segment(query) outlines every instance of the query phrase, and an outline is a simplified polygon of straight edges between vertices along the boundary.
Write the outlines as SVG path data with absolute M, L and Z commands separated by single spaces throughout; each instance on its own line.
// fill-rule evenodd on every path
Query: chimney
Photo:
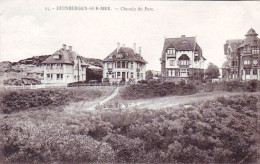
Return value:
M 118 41 L 117 46 L 117 54 L 119 51 L 120 47 L 120 43 Z
M 66 44 L 61 45 L 63 46 L 63 50 L 66 50 Z
M 136 43 L 133 43 L 133 48 L 135 54 L 136 52 Z
M 69 51 L 72 52 L 72 46 L 69 46 Z
M 141 47 L 139 47 L 139 55 L 141 55 Z
M 185 35 L 181 35 L 181 38 L 185 38 Z

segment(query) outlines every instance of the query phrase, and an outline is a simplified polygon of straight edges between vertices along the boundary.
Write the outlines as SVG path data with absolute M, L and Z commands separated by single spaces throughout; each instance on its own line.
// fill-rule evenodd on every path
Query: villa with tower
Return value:
M 222 66 L 222 77 L 229 81 L 230 80 L 241 80 L 243 81 L 255 79 L 260 80 L 260 55 L 259 51 L 260 47 L 260 39 L 257 37 L 258 35 L 255 30 L 252 27 L 246 34 L 244 39 L 231 40 L 227 40 L 225 44 L 224 45 L 224 52 L 226 56 L 226 60 L 224 64 Z

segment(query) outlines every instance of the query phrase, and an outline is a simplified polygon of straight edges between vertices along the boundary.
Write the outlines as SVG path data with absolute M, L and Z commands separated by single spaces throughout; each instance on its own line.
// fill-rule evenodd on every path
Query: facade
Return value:
M 105 82 L 105 80 L 109 80 L 110 83 L 117 82 L 115 83 L 122 82 L 131 82 L 136 83 L 136 82 L 141 80 L 145 80 L 146 64 L 147 63 L 143 58 L 141 55 L 141 47 L 139 47 L 139 53 L 136 52 L 136 46 L 135 42 L 134 45 L 133 49 L 125 46 L 120 47 L 120 43 L 118 43 L 116 49 L 103 60 L 103 82 Z
M 87 80 L 86 79 L 86 69 L 88 65 L 84 62 L 80 56 L 73 51 L 71 46 L 69 46 L 69 49 L 66 49 L 66 45 L 64 43 L 62 48 L 58 50 L 53 54 L 43 61 L 44 73 L 44 80 L 42 80 L 43 85 L 44 84 L 66 84 L 74 82 L 83 81 Z
M 239 61 L 238 57 L 238 48 L 242 43 L 243 40 L 239 39 L 241 40 L 227 40 L 225 45 L 224 46 L 224 52 L 226 56 L 226 61 L 223 63 L 222 68 L 222 78 L 224 78 L 228 80 L 233 79 L 238 79 L 238 65 Z
M 199 74 L 204 72 L 204 61 L 207 60 L 203 57 L 201 48 L 198 44 L 195 37 L 187 37 L 183 35 L 179 38 L 165 38 L 163 50 L 161 60 L 160 58 L 161 64 L 161 74 L 163 79 L 167 81 L 174 81 L 182 79 L 186 79 L 191 76 L 199 76 Z
M 259 51 L 260 47 L 260 40 L 257 36 L 259 35 L 255 32 L 255 30 L 251 28 L 247 33 L 245 39 L 241 40 L 228 40 L 224 46 L 224 49 L 227 60 L 223 65 L 222 67 L 223 77 L 227 80 L 236 80 L 236 79 L 245 81 L 247 80 L 251 80 L 255 79 L 260 80 L 260 55 Z

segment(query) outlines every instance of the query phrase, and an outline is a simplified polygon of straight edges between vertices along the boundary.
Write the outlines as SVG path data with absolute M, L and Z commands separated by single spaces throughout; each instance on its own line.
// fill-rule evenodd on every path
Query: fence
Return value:
M 30 85 L 14 86 L 5 86 L 6 91 L 7 90 L 18 89 L 35 89 L 52 88 L 67 88 L 80 87 L 97 86 L 124 86 L 128 84 L 126 83 L 113 84 L 105 83 L 82 83 L 78 84 L 69 84 L 71 85 L 63 84 L 48 84 L 34 85 Z
M 14 86 L 5 86 L 6 91 L 7 90 L 16 89 L 35 89 L 50 88 L 67 88 L 67 84 L 42 84 L 40 85 L 30 85 Z

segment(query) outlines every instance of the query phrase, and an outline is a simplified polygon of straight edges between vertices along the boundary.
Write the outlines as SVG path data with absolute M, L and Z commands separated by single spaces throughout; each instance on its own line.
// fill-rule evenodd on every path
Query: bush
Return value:
M 199 90 L 206 92 L 219 91 L 236 92 L 255 92 L 260 91 L 260 81 L 256 80 L 244 81 L 239 81 L 233 80 L 235 81 L 227 81 L 216 83 L 209 82 L 205 83 L 201 83 L 195 86 L 198 86 Z
M 83 162 L 89 162 L 98 163 L 102 162 L 121 163 L 252 163 L 257 161 L 257 112 L 259 112 L 260 101 L 260 95 L 249 96 L 240 94 L 240 95 L 228 97 L 221 97 L 213 100 L 191 104 L 188 108 L 186 105 L 172 108 L 154 110 L 142 109 L 123 110 L 119 109 L 90 112 L 83 112 L 70 114 L 56 111 L 26 111 L 1 117 L 0 128 L 0 143 L 2 143 L 1 151 L 6 162 L 44 162 L 46 163 L 67 161 L 72 163 Z
M 178 84 L 173 83 L 175 82 L 160 82 L 157 80 L 151 80 L 147 81 L 141 81 L 140 83 L 128 86 L 121 92 L 121 96 L 125 99 L 132 99 L 147 98 L 163 96 L 172 95 L 187 95 L 196 93 L 198 91 L 194 84 L 191 83 L 181 82 Z
M 99 97 L 103 94 L 100 90 L 82 89 L 40 89 L 38 90 L 27 90 L 7 91 L 5 92 L 0 95 L 2 97 L 1 100 L 2 111 L 5 113 L 10 113 L 16 111 L 21 111 L 31 109 L 39 109 L 39 107 L 54 106 L 59 106 L 67 104 L 70 102 L 74 101 L 78 101 L 91 99 Z

